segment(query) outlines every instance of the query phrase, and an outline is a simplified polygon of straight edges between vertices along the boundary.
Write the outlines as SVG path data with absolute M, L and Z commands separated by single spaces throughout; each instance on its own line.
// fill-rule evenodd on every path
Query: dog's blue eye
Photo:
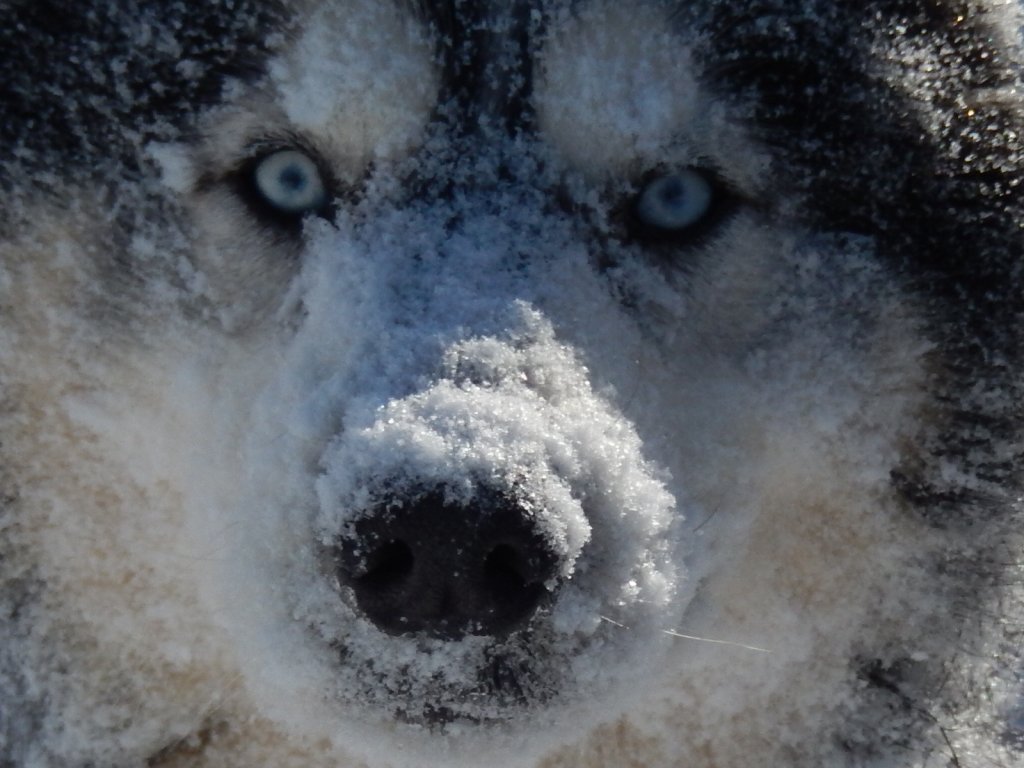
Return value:
M 714 194 L 711 183 L 697 171 L 690 169 L 683 169 L 658 176 L 649 181 L 636 199 L 635 214 L 643 225 L 667 232 L 677 232 L 696 224 L 711 210 Z
M 261 159 L 255 169 L 253 178 L 258 192 L 267 203 L 277 210 L 287 214 L 300 214 L 321 209 L 327 201 L 326 188 L 316 163 L 307 155 L 297 150 L 289 149 L 275 152 Z

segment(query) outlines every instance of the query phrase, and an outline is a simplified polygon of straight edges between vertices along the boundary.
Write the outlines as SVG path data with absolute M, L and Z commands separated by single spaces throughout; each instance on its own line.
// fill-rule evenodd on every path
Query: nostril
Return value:
M 507 593 L 522 588 L 527 583 L 521 568 L 521 555 L 510 545 L 502 544 L 495 547 L 486 557 L 484 563 L 484 578 L 486 586 L 495 593 Z
M 415 560 L 413 552 L 408 544 L 400 540 L 390 540 L 372 551 L 365 557 L 365 570 L 353 578 L 365 587 L 371 589 L 384 589 L 397 586 L 409 578 L 413 570 Z
M 500 596 L 513 597 L 530 586 L 541 586 L 536 577 L 537 565 L 523 551 L 509 544 L 499 544 L 488 553 L 484 562 L 484 582 L 487 589 Z
M 548 575 L 536 558 L 532 558 L 522 550 L 509 544 L 499 544 L 491 550 L 485 558 L 483 580 L 484 591 L 490 595 L 496 613 L 502 614 L 502 623 L 514 624 L 529 616 L 535 609 L 545 593 L 544 578 Z
M 358 521 L 336 544 L 339 584 L 350 589 L 359 610 L 381 630 L 395 635 L 416 632 L 453 640 L 468 634 L 505 636 L 528 623 L 549 596 L 558 567 L 558 557 L 538 531 L 534 517 L 513 500 L 496 493 L 481 491 L 472 505 L 449 503 L 440 489 L 398 502 L 384 503 Z

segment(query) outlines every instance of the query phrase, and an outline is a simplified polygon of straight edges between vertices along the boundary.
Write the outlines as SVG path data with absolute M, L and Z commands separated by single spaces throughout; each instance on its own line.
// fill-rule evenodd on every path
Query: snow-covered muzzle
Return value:
M 618 410 L 613 381 L 639 375 L 629 346 L 599 350 L 604 360 L 617 360 L 621 370 L 603 381 L 588 370 L 586 345 L 600 337 L 587 329 L 585 309 L 614 314 L 638 343 L 644 333 L 614 299 L 585 251 L 572 243 L 570 223 L 526 201 L 512 187 L 459 201 L 457 222 L 450 203 L 341 215 L 337 222 L 309 222 L 300 271 L 274 319 L 274 339 L 244 344 L 215 366 L 219 373 L 209 411 L 221 415 L 238 467 L 226 468 L 221 457 L 199 455 L 196 488 L 222 487 L 216 515 L 242 521 L 228 566 L 233 573 L 209 581 L 231 585 L 224 603 L 235 638 L 310 650 L 307 659 L 261 649 L 259 677 L 273 677 L 269 699 L 315 685 L 320 700 L 341 720 L 402 721 L 452 729 L 459 723 L 548 722 L 550 706 L 578 708 L 595 694 L 631 685 L 654 663 L 681 611 L 680 491 L 670 491 L 668 473 L 648 458 L 635 426 Z M 195 498 L 191 506 L 201 518 L 209 513 L 210 498 Z M 293 702 L 281 708 L 283 718 L 304 710 Z

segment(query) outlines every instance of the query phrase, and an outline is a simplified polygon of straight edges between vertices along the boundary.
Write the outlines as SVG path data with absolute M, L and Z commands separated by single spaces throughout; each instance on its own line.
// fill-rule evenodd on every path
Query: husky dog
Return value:
M 13 0 L 2 8 L 0 288 L 0 767 L 471 766 L 742 768 L 749 766 L 1011 766 L 1024 760 L 1019 476 L 1023 130 L 1015 3 L 984 0 L 427 1 L 384 0 L 55 3 Z

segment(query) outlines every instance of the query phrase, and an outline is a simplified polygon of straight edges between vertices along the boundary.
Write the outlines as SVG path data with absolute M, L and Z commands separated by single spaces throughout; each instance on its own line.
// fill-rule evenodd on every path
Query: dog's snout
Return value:
M 442 639 L 457 639 L 466 635 L 506 636 L 524 625 L 550 597 L 559 560 L 522 505 L 500 494 L 480 492 L 470 504 L 446 501 L 443 490 L 435 490 L 402 504 L 396 499 L 379 505 L 368 515 L 360 519 L 336 544 L 340 583 L 351 588 L 360 611 L 383 631 L 394 635 L 419 632 Z

